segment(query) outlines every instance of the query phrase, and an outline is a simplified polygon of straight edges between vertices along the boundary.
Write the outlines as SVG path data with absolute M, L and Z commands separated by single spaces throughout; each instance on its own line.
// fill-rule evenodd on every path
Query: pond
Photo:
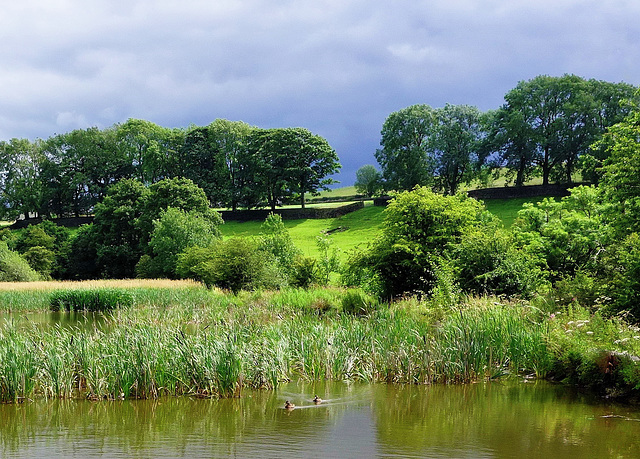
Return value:
M 277 391 L 244 392 L 242 398 L 221 400 L 194 399 L 186 397 L 166 397 L 156 400 L 92 401 L 30 401 L 23 404 L 0 405 L 0 456 L 5 457 L 291 457 L 421 457 L 444 458 L 569 458 L 640 457 L 640 410 L 635 407 L 602 403 L 564 387 L 543 383 L 502 383 L 498 382 L 451 386 L 398 386 L 379 384 L 311 383 L 293 383 L 281 386 Z M 297 405 L 291 412 L 283 409 L 286 399 Z M 325 401 L 317 406 L 311 401 L 316 394 Z

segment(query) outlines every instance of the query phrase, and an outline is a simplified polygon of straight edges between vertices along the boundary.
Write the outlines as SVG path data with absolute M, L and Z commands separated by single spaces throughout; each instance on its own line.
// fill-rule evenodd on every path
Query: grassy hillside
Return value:
M 315 241 L 322 231 L 331 231 L 330 237 L 333 242 L 333 246 L 338 248 L 342 251 L 341 259 L 345 258 L 346 252 L 361 244 L 365 244 L 375 238 L 380 231 L 384 216 L 384 208 L 369 205 L 362 209 L 339 218 L 331 219 L 321 219 L 289 220 L 284 222 L 295 244 L 307 256 L 319 256 Z M 523 204 L 527 202 L 540 202 L 544 197 L 534 198 L 497 199 L 484 201 L 487 209 L 499 217 L 507 228 L 511 226 Z M 221 230 L 224 237 L 238 236 L 243 237 L 260 236 L 262 221 L 242 222 L 229 221 L 222 225 Z
M 382 223 L 382 213 L 385 208 L 369 205 L 362 209 L 339 218 L 331 219 L 319 219 L 289 220 L 284 222 L 295 244 L 308 256 L 317 256 L 318 252 L 315 241 L 322 231 L 331 231 L 331 238 L 334 247 L 339 248 L 343 254 L 361 243 L 365 243 L 375 237 Z M 240 236 L 256 236 L 260 234 L 262 222 L 234 222 L 230 221 L 221 226 L 223 237 Z

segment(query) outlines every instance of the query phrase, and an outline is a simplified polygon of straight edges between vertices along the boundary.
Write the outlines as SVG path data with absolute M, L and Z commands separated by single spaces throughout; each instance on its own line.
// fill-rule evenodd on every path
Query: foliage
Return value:
M 129 291 L 121 289 L 111 289 L 104 288 L 100 289 L 81 289 L 61 290 L 55 291 L 50 295 L 50 311 L 88 311 L 93 312 L 97 311 L 102 312 L 124 307 L 131 307 L 134 302 L 133 296 Z
M 438 188 L 451 195 L 455 194 L 462 183 L 469 183 L 477 176 L 480 169 L 480 141 L 482 136 L 480 111 L 475 107 L 466 105 L 453 105 L 447 104 L 442 108 L 436 110 L 436 127 L 429 141 L 429 150 L 435 164 L 435 183 Z
M 363 194 L 369 197 L 379 194 L 383 187 L 382 176 L 373 165 L 368 164 L 359 168 L 356 172 L 355 190 L 360 194 Z
M 480 295 L 487 294 L 511 297 L 515 296 L 529 298 L 538 290 L 545 281 L 544 260 L 536 257 L 536 254 L 517 247 L 513 238 L 510 234 L 502 230 L 493 231 L 471 232 L 464 235 L 460 243 L 455 246 L 451 256 L 457 272 L 456 277 L 462 290 L 469 293 Z
M 316 281 L 321 285 L 327 285 L 329 282 L 331 273 L 338 272 L 340 267 L 339 256 L 339 250 L 336 248 L 332 248 L 333 242 L 327 233 L 325 231 L 316 237 L 317 245 L 320 256 L 316 264 Z
M 289 277 L 289 284 L 295 287 L 308 288 L 317 281 L 317 261 L 315 258 L 299 255 L 293 259 L 292 271 Z
M 295 192 L 300 199 L 301 207 L 305 208 L 305 193 L 315 194 L 321 190 L 328 189 L 328 185 L 336 182 L 332 179 L 326 177 L 337 172 L 341 168 L 337 155 L 325 139 L 302 128 L 279 128 L 277 129 L 257 129 L 253 131 L 249 146 L 250 167 L 254 176 L 255 184 L 261 192 L 261 196 L 273 210 L 285 200 L 293 197 Z
M 382 148 L 377 150 L 375 154 L 376 159 L 380 166 L 387 190 L 410 190 L 418 185 L 423 186 L 433 183 L 434 164 L 428 153 L 428 140 L 433 130 L 436 116 L 434 110 L 429 105 L 414 105 L 390 114 L 385 121 L 382 128 L 380 144 Z
M 381 144 L 382 148 L 376 152 L 376 158 L 382 169 L 386 189 L 401 191 L 411 189 L 417 185 L 434 184 L 449 194 L 455 194 L 460 184 L 471 181 L 479 171 L 481 128 L 481 117 L 477 108 L 464 105 L 453 105 L 447 104 L 444 108 L 434 109 L 426 105 L 415 105 L 389 115 L 383 126 Z
M 571 190 L 571 195 L 558 202 L 548 198 L 536 204 L 525 204 L 519 213 L 519 217 L 514 224 L 515 237 L 532 252 L 540 254 L 544 259 L 553 279 L 556 280 L 564 276 L 571 276 L 580 270 L 595 270 L 599 262 L 599 256 L 610 238 L 607 227 L 602 220 L 603 207 L 599 196 L 592 187 L 578 187 Z
M 571 184 L 573 171 L 579 166 L 579 156 L 590 155 L 593 159 L 582 164 L 591 164 L 589 172 L 595 179 L 595 168 L 604 159 L 601 148 L 596 154 L 589 146 L 604 133 L 606 128 L 621 120 L 628 111 L 619 101 L 632 95 L 633 87 L 623 83 L 616 84 L 593 80 L 585 80 L 574 75 L 564 75 L 560 78 L 541 75 L 527 81 L 522 81 L 505 95 L 505 103 L 494 116 L 494 123 L 489 132 L 490 143 L 500 153 L 504 165 L 516 172 L 516 185 L 522 185 L 535 168 L 540 168 L 544 185 L 548 184 L 553 177 Z
M 614 312 L 626 313 L 630 314 L 635 322 L 640 322 L 640 235 L 637 233 L 633 233 L 628 236 L 620 243 L 615 245 L 613 250 L 614 266 L 611 282 L 608 293 L 611 298 L 611 307 Z
M 601 187 L 606 201 L 609 205 L 609 218 L 618 235 L 623 236 L 635 232 L 640 232 L 640 109 L 635 105 L 633 112 L 623 121 L 611 127 L 600 145 L 604 147 L 610 156 L 605 162 Z
M 273 258 L 269 253 L 259 250 L 256 242 L 246 238 L 231 238 L 218 242 L 209 248 L 191 247 L 186 249 L 178 258 L 178 265 L 177 272 L 181 275 L 192 277 L 203 282 L 208 286 L 214 286 L 224 289 L 228 289 L 235 293 L 244 289 L 249 290 L 262 287 L 269 288 L 276 288 L 284 284 L 284 280 Z
M 186 211 L 172 207 L 162 212 L 159 219 L 154 221 L 154 229 L 151 235 L 149 245 L 153 252 L 153 261 L 156 268 L 155 272 L 146 272 L 146 277 L 161 277 L 176 278 L 177 255 L 190 247 L 196 246 L 201 247 L 208 247 L 221 237 L 218 228 L 222 221 L 220 215 L 216 212 L 208 209 L 206 213 L 194 211 Z
M 261 227 L 261 235 L 259 239 L 259 249 L 270 253 L 273 257 L 281 270 L 290 276 L 294 274 L 295 270 L 295 260 L 301 255 L 301 251 L 295 246 L 288 231 L 285 226 L 280 215 L 272 213 L 270 213 L 265 220 Z
M 40 280 L 40 276 L 19 253 L 9 250 L 5 241 L 0 241 L 0 282 L 27 282 Z
M 44 207 L 44 184 L 41 178 L 42 167 L 46 159 L 42 152 L 41 141 L 30 142 L 26 139 L 12 139 L 8 142 L 0 141 L 0 218 L 15 219 L 22 213 L 28 219 L 31 212 L 40 212 Z
M 440 196 L 423 187 L 409 192 L 402 192 L 390 203 L 385 211 L 385 220 L 381 235 L 365 250 L 359 255 L 352 256 L 347 272 L 350 283 L 359 277 L 366 279 L 366 283 L 377 287 L 380 295 L 386 298 L 395 297 L 409 293 L 426 294 L 430 293 L 436 280 L 435 271 L 441 257 L 468 232 L 493 224 L 490 216 L 478 202 L 462 195 L 448 196 Z

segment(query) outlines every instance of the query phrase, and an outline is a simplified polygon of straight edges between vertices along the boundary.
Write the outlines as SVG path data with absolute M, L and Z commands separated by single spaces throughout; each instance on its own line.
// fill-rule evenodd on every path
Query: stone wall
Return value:
M 276 209 L 274 213 L 280 215 L 283 220 L 310 219 L 314 219 L 337 218 L 364 207 L 364 203 L 361 201 L 338 207 L 324 207 L 298 208 Z M 225 211 L 220 212 L 224 221 L 264 221 L 272 210 L 262 209 L 259 210 L 247 210 Z
M 579 185 L 577 184 L 566 184 L 558 185 L 554 184 L 552 185 L 531 185 L 519 187 L 503 187 L 479 189 L 468 191 L 468 196 L 478 199 L 506 199 L 526 197 L 536 197 L 540 196 L 561 197 L 569 195 L 568 189 Z

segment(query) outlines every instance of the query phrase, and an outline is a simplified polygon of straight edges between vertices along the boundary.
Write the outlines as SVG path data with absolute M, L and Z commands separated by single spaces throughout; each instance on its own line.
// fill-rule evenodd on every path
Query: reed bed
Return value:
M 546 345 L 547 327 L 536 311 L 521 306 L 473 304 L 445 311 L 437 322 L 427 315 L 407 308 L 381 307 L 365 316 L 356 316 L 340 311 L 340 290 L 323 290 L 244 293 L 236 296 L 196 289 L 187 305 L 179 306 L 170 301 L 152 305 L 150 296 L 133 308 L 114 311 L 102 326 L 93 328 L 18 326 L 8 320 L 0 326 L 0 401 L 11 402 L 38 397 L 107 399 L 130 398 L 153 398 L 165 395 L 187 395 L 201 397 L 238 397 L 244 388 L 276 388 L 280 382 L 294 380 L 335 380 L 427 384 L 442 382 L 463 382 L 494 377 L 507 372 L 533 371 L 543 376 L 549 366 L 550 356 Z

